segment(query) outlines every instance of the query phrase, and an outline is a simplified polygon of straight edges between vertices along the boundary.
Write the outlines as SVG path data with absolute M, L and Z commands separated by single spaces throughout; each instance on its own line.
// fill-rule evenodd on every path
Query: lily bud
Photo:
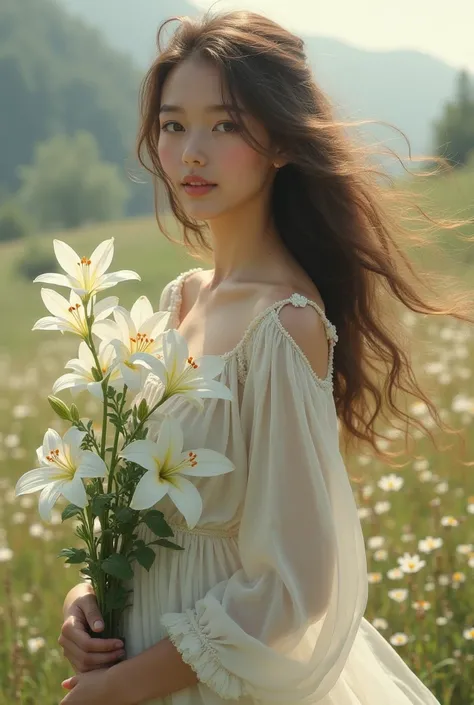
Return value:
M 74 420 L 72 418 L 71 412 L 66 404 L 59 398 L 52 395 L 48 395 L 48 400 L 53 410 L 61 419 L 70 421 Z

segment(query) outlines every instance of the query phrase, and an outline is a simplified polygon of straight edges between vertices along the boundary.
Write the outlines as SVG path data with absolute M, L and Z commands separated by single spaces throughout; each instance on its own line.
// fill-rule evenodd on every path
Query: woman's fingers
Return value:
M 90 628 L 95 632 L 101 632 L 104 628 L 104 623 L 103 618 L 99 609 L 95 594 L 90 593 L 82 596 L 76 601 L 76 606 L 80 608 L 84 614 Z
M 61 635 L 58 641 L 61 645 L 61 638 L 64 637 L 73 642 L 84 652 L 103 652 L 112 651 L 123 648 L 123 644 L 120 640 L 114 639 L 104 639 L 97 637 L 91 637 L 84 629 L 83 625 L 72 615 L 65 620 L 62 626 Z
M 62 635 L 59 642 L 63 648 L 64 654 L 76 671 L 82 673 L 109 665 L 115 662 L 125 654 L 120 650 L 97 652 L 99 651 L 85 651 L 78 647 L 76 643 L 67 638 Z M 90 641 L 96 641 L 94 638 Z

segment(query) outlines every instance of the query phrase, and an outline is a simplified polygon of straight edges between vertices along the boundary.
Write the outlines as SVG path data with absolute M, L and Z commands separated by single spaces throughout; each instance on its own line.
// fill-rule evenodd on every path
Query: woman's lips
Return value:
M 184 189 L 187 194 L 193 196 L 202 196 L 207 194 L 211 192 L 211 191 L 218 186 L 215 184 L 205 184 L 193 185 L 186 183 L 182 185 Z

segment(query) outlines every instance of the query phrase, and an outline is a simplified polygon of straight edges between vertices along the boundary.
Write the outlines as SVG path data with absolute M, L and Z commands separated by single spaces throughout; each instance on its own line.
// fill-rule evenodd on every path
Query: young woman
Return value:
M 174 705 L 216 705 L 222 702 L 345 705 L 436 705 L 436 699 L 365 617 L 368 587 L 364 541 L 353 495 L 339 448 L 339 431 L 377 447 L 376 421 L 386 404 L 393 418 L 411 422 L 395 395 L 402 388 L 425 400 L 436 415 L 435 408 L 416 383 L 405 346 L 398 339 L 401 326 L 394 301 L 414 311 L 468 318 L 460 300 L 443 306 L 425 302 L 409 279 L 410 267 L 400 251 L 401 227 L 386 200 L 395 195 L 382 188 L 333 118 L 328 100 L 315 84 L 300 39 L 264 17 L 243 11 L 183 21 L 151 68 L 143 85 L 139 153 L 144 163 L 166 187 L 175 216 L 183 225 L 188 246 L 194 235 L 203 250 L 212 252 L 212 269 L 195 268 L 176 277 L 163 291 L 160 308 L 172 312 L 171 323 L 186 338 L 191 356 L 218 355 L 224 360 L 220 380 L 232 390 L 234 400 L 208 399 L 202 412 L 184 400 L 169 400 L 167 411 L 180 419 L 188 446 L 213 448 L 231 458 L 237 469 L 228 475 L 196 481 L 205 506 L 199 525 L 190 531 L 172 503 L 160 504 L 185 551 L 159 550 L 150 573 L 138 568 L 133 581 L 133 604 L 124 617 L 127 659 L 107 668 L 121 653 L 114 641 L 89 637 L 87 626 L 100 633 L 100 615 L 88 585 L 77 585 L 66 597 L 60 643 L 78 674 L 64 683 L 67 705 L 129 705 L 167 703 Z M 150 381 L 144 395 L 151 401 L 158 388 Z

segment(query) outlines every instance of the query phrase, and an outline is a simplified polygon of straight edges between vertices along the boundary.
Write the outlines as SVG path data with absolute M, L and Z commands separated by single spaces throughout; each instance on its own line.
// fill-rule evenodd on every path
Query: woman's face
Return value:
M 236 124 L 232 122 L 227 109 L 215 107 L 222 104 L 221 78 L 218 69 L 209 62 L 193 58 L 183 62 L 170 73 L 163 89 L 160 116 L 160 132 L 158 146 L 159 157 L 164 171 L 173 185 L 178 198 L 188 215 L 198 220 L 209 221 L 244 207 L 250 201 L 264 197 L 276 173 L 271 160 L 261 155 L 244 141 Z M 188 175 L 202 176 L 214 185 L 209 192 L 201 195 L 190 187 L 183 187 L 183 181 Z M 268 146 L 268 136 L 264 128 L 250 116 L 243 113 L 243 121 L 260 144 Z

